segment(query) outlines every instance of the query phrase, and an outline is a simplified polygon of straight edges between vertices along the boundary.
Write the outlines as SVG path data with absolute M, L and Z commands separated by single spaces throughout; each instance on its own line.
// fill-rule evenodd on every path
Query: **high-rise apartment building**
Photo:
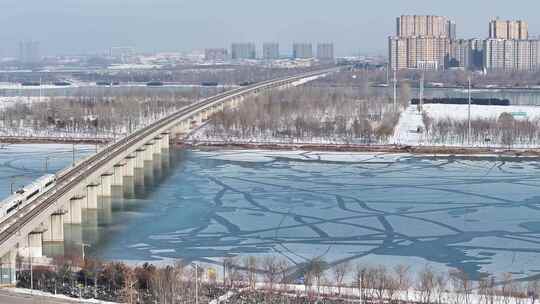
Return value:
M 273 43 L 264 43 L 263 46 L 263 59 L 268 60 L 272 60 L 279 59 L 280 56 L 279 45 L 278 43 L 271 42 Z
M 21 41 L 19 44 L 19 58 L 20 62 L 28 64 L 31 63 L 36 63 L 40 61 L 41 60 L 40 53 L 40 46 L 39 42 L 33 41 Z
M 446 68 L 447 64 L 451 41 L 455 40 L 456 32 L 456 24 L 447 17 L 437 16 L 415 16 L 402 16 L 397 18 L 396 33 L 396 37 L 389 37 L 389 61 L 391 69 L 422 69 L 437 70 Z
M 233 43 L 231 47 L 231 56 L 233 60 L 248 59 L 256 59 L 256 48 L 254 43 Z
M 497 72 L 526 71 L 536 71 L 539 67 L 539 40 L 520 40 L 498 39 L 486 39 L 484 42 L 484 67 L 486 71 Z
M 449 46 L 449 53 L 448 60 L 446 63 L 447 68 L 458 68 L 470 70 L 481 70 L 483 66 L 483 41 L 479 39 L 457 39 L 455 40 L 451 40 Z
M 447 17 L 439 16 L 404 15 L 397 18 L 397 36 L 403 38 L 415 36 L 440 37 L 455 39 L 456 31 L 456 24 Z
M 223 48 L 212 48 L 208 49 L 205 49 L 205 60 L 209 61 L 220 62 L 226 61 L 228 58 L 228 53 L 227 49 Z
M 490 21 L 489 26 L 489 39 L 497 39 L 520 40 L 526 40 L 529 38 L 528 31 L 528 24 L 525 22 L 520 20 L 516 21 L 504 20 L 495 19 Z
M 426 37 L 409 37 L 407 38 L 391 37 L 389 41 L 389 51 L 391 69 L 422 69 L 433 70 L 444 69 L 446 64 L 447 56 L 449 49 L 450 40 L 446 38 Z
M 334 60 L 334 47 L 333 43 L 319 43 L 317 46 L 317 59 L 324 61 L 329 61 Z
M 294 43 L 293 46 L 293 58 L 296 59 L 306 59 L 313 58 L 313 47 L 311 43 Z

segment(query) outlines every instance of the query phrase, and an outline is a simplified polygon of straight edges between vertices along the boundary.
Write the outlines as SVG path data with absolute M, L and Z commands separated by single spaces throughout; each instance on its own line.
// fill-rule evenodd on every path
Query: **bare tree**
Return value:
M 338 264 L 333 267 L 333 271 L 336 287 L 337 285 L 338 290 L 338 294 L 341 295 L 341 291 L 343 284 L 343 282 L 346 276 L 350 270 L 350 263 L 348 262 L 345 262 Z
M 453 269 L 449 271 L 449 276 L 453 286 L 455 292 L 457 297 L 461 297 L 464 298 L 458 302 L 462 302 L 460 303 L 470 304 L 470 297 L 474 286 L 467 273 L 460 269 Z
M 540 281 L 537 279 L 535 279 L 528 282 L 527 292 L 529 299 L 530 297 L 531 302 L 529 303 L 534 304 L 538 298 L 540 294 Z
M 424 269 L 419 272 L 418 277 L 418 283 L 417 288 L 420 295 L 420 301 L 423 303 L 431 303 L 432 296 L 435 285 L 436 284 L 435 275 L 432 269 L 428 265 Z
M 397 265 L 394 269 L 395 274 L 396 273 L 398 284 L 398 286 L 400 290 L 405 292 L 405 300 L 407 303 L 409 296 L 409 290 L 411 286 L 410 270 L 410 266 L 406 266 L 401 264 Z
M 274 287 L 274 285 L 277 281 L 279 272 L 279 263 L 276 257 L 274 256 L 267 256 L 262 260 L 263 275 L 265 278 L 267 285 L 267 286 L 270 291 L 273 291 Z
M 254 288 L 255 290 L 255 286 L 257 279 L 257 272 L 258 262 L 256 257 L 252 256 L 249 256 L 244 258 L 243 263 L 244 268 L 246 271 L 246 276 L 248 280 L 249 288 L 253 290 Z

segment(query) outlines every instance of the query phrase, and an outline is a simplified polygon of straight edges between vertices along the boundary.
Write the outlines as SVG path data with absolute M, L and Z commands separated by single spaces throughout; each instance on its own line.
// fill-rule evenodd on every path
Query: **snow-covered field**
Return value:
M 520 114 L 515 116 L 516 119 L 523 119 L 527 118 L 530 120 L 540 118 L 540 107 L 532 106 L 495 106 L 471 105 L 471 119 L 498 119 L 502 113 L 513 113 Z M 427 104 L 423 106 L 425 111 L 429 114 L 430 117 L 436 120 L 448 118 L 456 120 L 468 120 L 468 105 L 455 105 L 433 104 Z M 408 109 L 416 109 L 416 106 L 412 106 Z
M 441 143 L 439 142 L 431 142 L 425 132 L 426 129 L 424 124 L 422 115 L 417 109 L 417 105 L 411 105 L 401 114 L 400 119 L 397 126 L 396 126 L 392 143 L 403 145 L 419 146 L 423 145 L 438 146 L 460 146 L 464 144 L 455 140 Z M 513 115 L 516 120 L 524 120 L 535 121 L 540 119 L 540 107 L 534 106 L 495 106 L 471 105 L 471 120 L 477 119 L 496 120 L 504 113 L 509 113 Z M 467 121 L 468 117 L 468 105 L 425 104 L 423 109 L 433 121 L 450 120 L 454 122 L 460 122 Z M 497 147 L 497 144 L 493 142 L 472 143 L 471 146 L 484 146 Z M 512 148 L 534 148 L 535 144 L 515 144 Z M 454 139 L 450 135 L 449 140 Z

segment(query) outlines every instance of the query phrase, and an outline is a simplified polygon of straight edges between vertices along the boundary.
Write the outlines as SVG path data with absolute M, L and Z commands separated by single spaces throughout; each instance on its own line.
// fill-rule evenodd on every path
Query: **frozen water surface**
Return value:
M 90 244 L 87 254 L 107 259 L 120 259 L 130 261 L 170 262 L 180 258 L 220 264 L 225 255 L 278 255 L 297 263 L 320 256 L 332 264 L 347 260 L 367 264 L 384 264 L 390 267 L 399 263 L 420 267 L 428 264 L 435 268 L 460 267 L 477 277 L 482 272 L 516 272 L 522 278 L 539 274 L 536 261 L 540 258 L 540 167 L 536 159 L 513 159 L 450 157 L 437 159 L 401 154 L 332 153 L 292 151 L 205 151 L 172 149 L 167 163 L 146 176 L 143 184 L 135 184 L 134 191 L 112 201 L 100 200 L 101 209 L 96 213 L 84 212 L 83 241 Z M 70 164 L 72 156 L 71 145 L 13 145 L 0 150 L 0 194 L 7 196 L 11 181 L 21 186 L 44 173 L 44 159 L 49 157 L 48 172 L 54 172 Z M 93 148 L 80 146 L 76 157 L 81 157 L 91 152 Z
M 169 169 L 163 170 L 154 183 L 136 191 L 134 198 L 114 199 L 112 222 L 100 224 L 99 230 L 108 237 L 90 248 L 91 254 L 104 258 L 144 261 L 169 260 L 179 258 L 219 263 L 225 255 L 280 255 L 297 264 L 319 255 L 331 263 L 349 260 L 361 263 L 395 265 L 401 263 L 419 267 L 429 264 L 436 268 L 461 267 L 475 277 L 484 272 L 521 272 L 520 277 L 535 276 L 536 262 L 540 256 L 540 182 L 539 167 L 536 159 L 519 159 L 511 160 L 457 157 L 437 159 L 407 155 L 260 151 L 222 151 L 172 150 Z M 134 217 L 124 211 L 144 213 L 145 217 Z M 111 234 L 108 226 L 121 227 Z M 133 244 L 146 244 L 135 249 Z

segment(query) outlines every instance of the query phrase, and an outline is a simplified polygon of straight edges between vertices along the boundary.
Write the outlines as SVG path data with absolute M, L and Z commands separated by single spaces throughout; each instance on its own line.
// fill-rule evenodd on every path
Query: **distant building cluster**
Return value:
M 21 63 L 28 64 L 32 64 L 37 63 L 41 61 L 40 48 L 40 43 L 35 41 L 21 41 L 19 44 L 19 60 Z
M 495 19 L 489 22 L 489 39 L 456 39 L 456 23 L 446 17 L 436 16 L 402 16 L 397 18 L 396 27 L 396 35 L 389 37 L 389 65 L 392 70 L 412 69 L 441 70 L 456 68 L 470 70 L 483 70 L 487 72 L 498 71 L 533 71 L 540 68 L 539 40 L 529 40 L 528 25 L 525 21 L 510 21 Z
M 205 60 L 210 61 L 220 62 L 228 60 L 228 50 L 224 48 L 213 48 L 209 49 L 205 49 Z
M 257 59 L 270 60 L 276 60 L 282 58 L 279 42 L 268 42 L 262 44 L 262 53 L 258 56 L 255 43 L 232 43 L 230 51 L 230 57 L 228 50 L 223 48 L 213 48 L 205 49 L 205 60 L 210 61 L 225 61 L 229 59 L 234 60 L 253 60 Z M 315 58 L 321 61 L 332 61 L 335 59 L 333 43 L 326 42 L 317 44 L 316 47 L 316 53 L 314 53 L 314 48 L 312 43 L 300 42 L 293 43 L 292 58 L 295 59 L 313 59 Z

